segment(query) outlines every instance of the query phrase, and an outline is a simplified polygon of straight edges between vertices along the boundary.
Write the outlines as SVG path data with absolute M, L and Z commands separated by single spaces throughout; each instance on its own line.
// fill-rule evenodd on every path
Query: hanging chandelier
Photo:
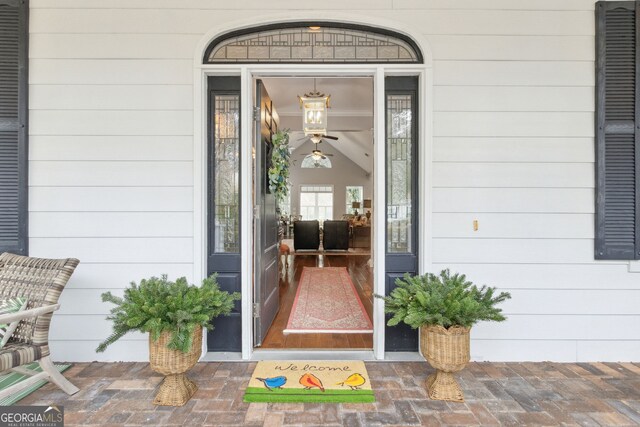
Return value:
M 326 95 L 320 92 L 316 88 L 316 80 L 314 77 L 314 89 L 308 93 L 298 97 L 303 113 L 303 131 L 305 135 L 318 138 L 319 135 L 326 135 L 327 131 L 327 109 L 331 107 L 329 104 L 331 95 Z

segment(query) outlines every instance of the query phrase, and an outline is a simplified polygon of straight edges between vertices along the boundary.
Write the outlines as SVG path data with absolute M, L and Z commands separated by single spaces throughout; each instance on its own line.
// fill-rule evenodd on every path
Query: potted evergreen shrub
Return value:
M 198 360 L 201 354 L 202 336 L 202 328 L 213 329 L 212 320 L 218 316 L 230 314 L 236 300 L 240 299 L 240 293 L 230 293 L 220 290 L 214 275 L 204 279 L 200 287 L 190 285 L 183 276 L 172 283 L 165 274 L 159 278 L 155 277 L 141 280 L 138 286 L 134 281 L 124 292 L 124 298 L 116 297 L 110 292 L 102 293 L 102 301 L 116 304 L 107 319 L 113 321 L 113 333 L 97 347 L 96 352 L 103 352 L 106 348 L 131 331 L 149 332 L 150 363 L 153 370 L 166 376 L 154 400 L 155 405 L 183 406 L 197 390 L 195 383 L 188 379 L 185 374 Z
M 451 274 L 449 270 L 443 270 L 440 275 L 430 274 L 419 276 L 406 275 L 396 281 L 397 287 L 387 296 L 375 295 L 385 300 L 385 312 L 392 315 L 387 325 L 394 326 L 402 322 L 414 328 L 420 328 L 420 345 L 422 354 L 437 371 L 427 379 L 428 396 L 433 399 L 463 402 L 464 398 L 462 391 L 452 374 L 463 369 L 470 359 L 470 328 L 479 321 L 502 321 L 506 319 L 496 305 L 511 297 L 509 293 L 503 292 L 496 295 L 495 288 L 483 286 L 478 288 L 462 274 Z

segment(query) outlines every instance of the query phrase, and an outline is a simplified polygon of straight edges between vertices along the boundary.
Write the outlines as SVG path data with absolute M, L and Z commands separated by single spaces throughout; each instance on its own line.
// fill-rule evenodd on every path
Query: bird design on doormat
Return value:
M 344 385 L 348 386 L 353 390 L 358 390 L 361 385 L 365 384 L 366 380 L 362 375 L 358 373 L 355 373 L 351 375 L 344 381 L 336 384 L 345 386 Z
M 284 376 L 276 376 L 278 377 L 264 378 L 255 378 L 260 381 L 261 381 L 268 390 L 271 391 L 274 389 L 280 389 L 286 384 L 287 380 L 288 379 Z
M 323 393 L 325 390 L 322 383 L 319 378 L 310 373 L 306 373 L 300 378 L 299 383 L 305 387 L 305 390 L 309 390 L 312 388 L 319 388 Z

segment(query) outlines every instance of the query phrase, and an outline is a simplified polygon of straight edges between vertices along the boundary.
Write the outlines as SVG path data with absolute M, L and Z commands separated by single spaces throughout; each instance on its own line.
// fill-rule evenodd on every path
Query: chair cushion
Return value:
M 36 361 L 50 354 L 48 345 L 32 345 L 21 343 L 17 343 L 9 342 L 4 348 L 0 350 L 0 372 L 29 363 Z

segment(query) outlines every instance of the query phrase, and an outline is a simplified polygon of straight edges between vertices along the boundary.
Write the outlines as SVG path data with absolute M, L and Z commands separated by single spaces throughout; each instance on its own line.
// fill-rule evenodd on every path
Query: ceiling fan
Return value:
M 299 154 L 302 156 L 308 157 L 312 157 L 317 160 L 322 159 L 326 159 L 326 156 L 333 156 L 333 154 L 325 153 L 322 152 L 318 147 L 318 143 L 315 143 L 315 146 L 311 153 L 312 154 Z
M 325 139 L 338 140 L 339 138 L 335 136 L 322 134 L 317 133 L 319 134 L 314 134 L 306 135 L 299 139 L 298 140 L 298 141 L 302 140 L 307 139 L 311 140 L 316 145 L 321 142 Z

